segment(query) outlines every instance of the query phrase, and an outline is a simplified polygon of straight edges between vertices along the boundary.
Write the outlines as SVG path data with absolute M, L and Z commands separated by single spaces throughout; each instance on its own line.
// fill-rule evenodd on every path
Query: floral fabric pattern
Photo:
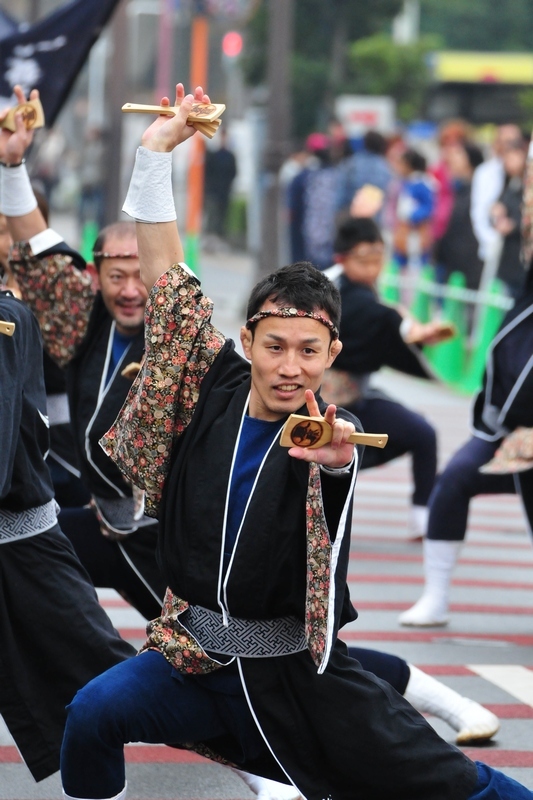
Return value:
M 322 497 L 319 464 L 310 461 L 309 468 L 309 480 L 306 505 L 307 571 L 305 621 L 306 637 L 309 650 L 315 664 L 320 667 L 326 651 L 328 626 L 328 611 L 330 599 L 331 561 L 331 542 L 324 513 Z
M 67 256 L 58 254 L 41 258 L 34 255 L 28 242 L 19 242 L 13 246 L 10 256 L 10 265 L 20 287 L 22 298 L 31 308 L 39 323 L 45 348 L 54 361 L 64 368 L 72 358 L 78 346 L 85 336 L 95 296 L 90 275 L 77 268 Z
M 189 608 L 188 602 L 174 595 L 168 587 L 164 599 L 161 616 L 149 622 L 147 626 L 148 637 L 140 652 L 151 649 L 161 652 L 167 660 L 177 671 L 187 674 L 207 674 L 223 666 L 209 657 L 197 642 L 179 622 L 179 616 Z
M 172 446 L 190 422 L 197 402 L 202 381 L 223 346 L 225 338 L 210 322 L 213 306 L 211 301 L 202 295 L 198 281 L 177 265 L 173 265 L 155 284 L 148 298 L 145 317 L 146 343 L 143 363 L 115 423 L 101 441 L 103 449 L 117 464 L 123 473 L 132 483 L 146 491 L 145 512 L 150 516 L 156 516 L 165 479 L 169 468 Z
M 480 468 L 480 472 L 490 474 L 506 474 L 527 471 L 533 468 L 533 428 L 519 427 L 504 438 L 500 446 L 496 451 L 493 458 Z

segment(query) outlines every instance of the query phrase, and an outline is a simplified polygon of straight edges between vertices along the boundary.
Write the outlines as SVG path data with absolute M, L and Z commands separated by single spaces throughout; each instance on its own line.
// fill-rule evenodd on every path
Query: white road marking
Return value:
M 533 707 L 533 671 L 522 666 L 514 665 L 467 665 L 467 667 L 481 677 L 497 686 L 527 705 Z

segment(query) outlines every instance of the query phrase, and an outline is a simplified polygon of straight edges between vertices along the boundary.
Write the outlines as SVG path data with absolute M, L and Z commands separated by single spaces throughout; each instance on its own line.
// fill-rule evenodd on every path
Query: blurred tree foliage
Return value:
M 438 36 L 428 35 L 420 37 L 419 41 L 410 45 L 397 45 L 385 34 L 377 34 L 373 36 L 358 40 L 349 47 L 348 73 L 344 93 L 393 96 L 397 104 L 397 114 L 400 120 L 409 121 L 419 116 L 421 112 L 426 88 L 430 80 L 430 74 L 428 64 L 428 54 L 443 45 Z
M 294 136 L 303 137 L 314 129 L 323 128 L 331 113 L 333 101 L 336 95 L 345 92 L 348 67 L 348 45 L 355 40 L 389 28 L 392 19 L 401 9 L 403 0 L 315 0 L 295 0 L 294 51 L 292 57 L 292 89 L 295 107 L 299 110 L 294 116 Z M 263 2 L 247 27 L 245 55 L 241 61 L 248 84 L 254 86 L 266 83 L 268 18 L 268 2 Z
M 421 0 L 421 33 L 430 32 L 441 36 L 445 47 L 449 49 L 499 51 L 530 51 L 533 38 L 533 4 L 531 0 L 455 0 Z
M 420 111 L 424 90 L 430 78 L 427 66 L 427 53 L 435 49 L 453 49 L 499 51 L 530 51 L 533 38 L 533 0 L 421 0 L 421 40 L 413 45 L 395 45 L 388 35 L 393 17 L 402 9 L 403 0 L 295 0 L 294 47 L 292 58 L 292 80 L 293 106 L 299 110 L 293 116 L 294 137 L 303 137 L 313 129 L 324 129 L 333 107 L 334 98 L 339 94 L 351 92 L 370 94 L 390 94 L 397 100 L 399 118 L 412 120 Z M 268 0 L 263 0 L 247 28 L 245 53 L 242 62 L 247 81 L 252 87 L 266 83 L 268 20 Z

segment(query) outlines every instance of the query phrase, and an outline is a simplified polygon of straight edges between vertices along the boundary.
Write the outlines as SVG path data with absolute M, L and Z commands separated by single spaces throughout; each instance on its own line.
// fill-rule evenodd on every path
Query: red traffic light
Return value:
M 241 34 L 236 31 L 230 31 L 225 34 L 222 40 L 222 51 L 225 56 L 229 58 L 235 58 L 240 55 L 243 45 L 243 39 Z

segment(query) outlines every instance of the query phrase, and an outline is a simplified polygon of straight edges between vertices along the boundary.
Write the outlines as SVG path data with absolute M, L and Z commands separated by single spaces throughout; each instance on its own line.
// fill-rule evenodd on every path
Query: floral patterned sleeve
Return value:
M 202 381 L 223 346 L 225 338 L 210 322 L 213 307 L 211 301 L 202 294 L 198 280 L 176 263 L 161 276 L 152 289 L 147 302 L 145 320 L 145 355 L 142 365 L 116 421 L 100 442 L 105 451 L 117 464 L 125 476 L 134 484 L 146 492 L 145 509 L 147 514 L 155 516 L 171 458 L 172 445 L 189 424 L 195 409 Z
M 522 259 L 525 267 L 528 268 L 531 263 L 533 256 L 533 136 L 527 161 L 524 182 L 521 228 L 522 244 Z
M 29 305 L 39 322 L 46 351 L 62 368 L 68 364 L 85 335 L 95 296 L 90 275 L 77 268 L 68 257 L 60 254 L 40 257 L 34 255 L 28 242 L 18 242 L 12 249 L 9 263 L 19 285 L 23 300 Z

